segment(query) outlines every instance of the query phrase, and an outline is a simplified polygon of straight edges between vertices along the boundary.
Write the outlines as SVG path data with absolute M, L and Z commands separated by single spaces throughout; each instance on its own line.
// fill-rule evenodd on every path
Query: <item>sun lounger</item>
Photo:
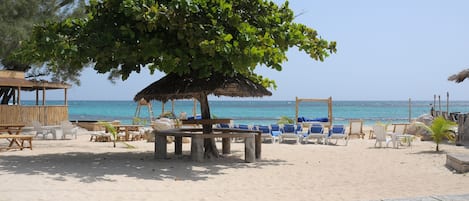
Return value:
M 261 137 L 263 141 L 268 140 L 269 140 L 273 143 L 271 144 L 275 143 L 276 137 L 274 137 L 271 133 L 271 128 L 270 130 L 269 126 L 265 126 L 259 125 L 261 126 L 257 126 L 257 130 L 261 131 Z
M 324 141 L 326 137 L 326 135 L 324 132 L 324 127 L 320 124 L 312 124 L 309 130 L 307 135 L 303 138 L 303 142 L 305 143 L 314 142 L 314 140 L 316 140 L 318 144 L 319 143 Z
M 301 142 L 300 141 L 300 137 L 297 133 L 296 130 L 295 125 L 291 124 L 285 124 L 283 127 L 282 131 L 279 137 L 279 143 L 281 143 L 287 141 L 294 141 L 297 143 Z
M 349 131 L 348 135 L 349 137 L 354 135 L 358 136 L 358 138 L 364 139 L 365 133 L 363 131 L 363 120 L 350 120 L 349 123 Z
M 341 139 L 345 140 L 345 145 L 349 144 L 348 143 L 348 136 L 346 132 L 345 134 L 345 129 L 344 125 L 333 125 L 326 139 L 326 143 L 329 144 L 330 144 L 331 139 L 335 139 L 336 140 L 335 144 L 337 144 L 339 139 Z

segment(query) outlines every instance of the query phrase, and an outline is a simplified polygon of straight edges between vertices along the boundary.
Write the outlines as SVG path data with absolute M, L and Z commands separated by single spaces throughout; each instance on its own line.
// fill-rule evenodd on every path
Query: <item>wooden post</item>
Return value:
M 197 101 L 194 97 L 193 102 L 194 102 L 193 109 L 193 116 L 195 120 L 196 114 Z
M 39 89 L 36 88 L 36 106 L 39 105 Z
M 67 95 L 68 97 L 67 92 L 67 88 L 65 88 L 64 91 L 64 105 L 67 106 L 68 104 L 68 100 Z
M 16 103 L 19 105 L 21 105 L 21 101 L 20 103 L 21 99 L 21 87 L 18 87 L 18 92 L 17 99 Z
M 252 135 L 250 136 L 245 138 L 245 162 L 246 162 L 250 163 L 255 162 L 255 144 L 254 135 Z
M 45 91 L 46 91 L 44 86 L 42 89 L 43 95 L 42 100 L 42 104 L 44 107 L 45 103 L 46 96 Z
M 231 152 L 231 139 L 229 138 L 222 138 L 222 153 L 225 154 L 230 154 Z
M 200 135 L 193 135 L 191 139 L 191 159 L 194 161 L 198 162 L 202 162 L 204 158 L 204 140 L 202 136 Z
M 174 114 L 174 107 L 175 103 L 174 105 L 174 99 L 171 99 L 171 103 L 172 107 L 171 112 L 172 110 L 172 114 Z
M 438 95 L 439 109 L 439 113 L 438 111 L 439 115 L 437 116 L 441 116 L 442 114 L 441 103 L 441 99 L 440 95 Z
M 447 96 L 446 105 L 447 109 L 446 107 L 448 117 L 449 115 L 449 92 L 447 92 Z
M 162 135 L 157 135 L 157 132 L 155 131 L 152 133 L 156 136 L 155 139 L 155 159 L 163 159 L 167 158 L 167 141 L 166 136 Z
M 296 102 L 295 111 L 295 122 L 298 123 L 299 108 L 299 101 L 298 97 L 295 97 L 295 104 Z
M 411 123 L 411 98 L 409 98 L 409 107 L 408 105 L 409 109 L 409 123 Z
M 182 136 L 175 136 L 175 155 L 182 155 Z
M 261 154 L 262 150 L 261 145 L 262 147 L 262 138 L 261 134 L 262 135 L 260 131 L 259 130 L 257 134 L 256 132 L 255 139 L 255 155 L 256 159 L 260 160 L 261 158 Z M 272 141 L 274 140 L 272 137 Z

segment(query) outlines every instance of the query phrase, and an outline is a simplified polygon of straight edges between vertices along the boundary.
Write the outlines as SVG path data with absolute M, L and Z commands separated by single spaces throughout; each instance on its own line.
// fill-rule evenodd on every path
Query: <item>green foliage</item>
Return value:
M 36 49 L 29 49 L 29 47 L 34 47 L 35 44 L 30 44 L 27 40 L 31 37 L 34 24 L 43 24 L 45 20 L 54 21 L 60 20 L 67 16 L 77 16 L 83 12 L 84 4 L 84 0 L 77 1 L 71 0 L 1 0 L 0 7 L 0 62 L 4 69 L 20 71 L 26 72 L 26 77 L 34 77 L 37 79 L 46 79 L 42 76 L 51 76 L 52 81 L 70 81 L 79 84 L 78 76 L 79 76 L 82 68 L 68 68 L 69 66 L 61 60 L 55 60 L 56 63 L 61 65 L 62 69 L 49 69 L 47 65 L 42 65 L 50 59 L 35 60 L 33 59 L 37 54 L 35 53 Z M 0 93 L 1 104 L 7 104 L 12 97 L 12 89 L 8 90 L 4 88 Z M 28 54 L 31 56 L 22 56 Z M 23 46 L 21 51 L 20 46 Z
M 278 119 L 277 124 L 293 124 L 294 122 L 294 120 L 293 119 L 286 116 L 281 116 L 279 120 Z
M 61 20 L 68 16 L 78 16 L 78 13 L 83 13 L 84 1 L 62 0 L 38 0 L 34 1 L 26 0 L 2 0 L 0 7 L 0 60 L 6 69 L 22 71 L 26 71 L 32 67 L 38 68 L 36 70 L 29 72 L 29 76 L 38 76 L 47 75 L 51 70 L 42 68 L 42 63 L 28 62 L 21 58 L 16 57 L 16 51 L 18 51 L 21 45 L 29 46 L 29 44 L 24 42 L 29 39 L 35 24 L 43 24 L 46 20 L 53 21 Z M 61 76 L 53 76 L 57 78 Z
M 434 119 L 431 126 L 429 127 L 423 124 L 419 124 L 416 126 L 422 127 L 429 131 L 433 140 L 436 144 L 436 151 L 440 151 L 439 148 L 439 144 L 445 139 L 447 139 L 451 141 L 454 141 L 454 136 L 452 130 L 451 132 L 451 128 L 458 124 L 455 124 L 457 123 L 447 120 L 441 116 Z
M 145 125 L 149 122 L 145 119 L 143 119 L 138 117 L 134 117 L 133 120 L 133 124 L 136 125 Z
M 118 138 L 118 133 L 116 129 L 111 123 L 102 121 L 99 121 L 98 123 L 105 127 L 107 132 L 109 132 L 113 138 L 113 145 L 114 149 L 116 147 L 116 143 Z M 125 142 L 122 143 L 127 147 L 125 148 L 136 148 L 136 147 Z
M 228 76 L 240 73 L 265 86 L 275 88 L 275 82 L 254 73 L 256 66 L 263 66 L 277 70 L 282 70 L 281 64 L 287 60 L 286 52 L 291 47 L 295 46 L 309 55 L 312 59 L 322 61 L 331 53 L 336 52 L 336 43 L 327 41 L 319 37 L 315 30 L 304 25 L 293 22 L 294 15 L 287 2 L 280 6 L 268 0 L 193 0 L 165 1 L 135 0 L 90 0 L 90 4 L 86 9 L 88 16 L 84 18 L 69 18 L 59 22 L 51 22 L 35 27 L 32 39 L 17 56 L 35 61 L 48 61 L 54 71 L 59 71 L 63 68 L 79 69 L 91 62 L 98 73 L 109 73 L 109 79 L 121 78 L 125 81 L 132 72 L 139 73 L 142 67 L 148 67 L 152 73 L 158 70 L 166 73 L 189 74 L 201 78 L 208 77 L 214 73 L 221 73 Z
M 106 131 L 110 133 L 113 138 L 113 145 L 114 149 L 116 147 L 116 143 L 118 136 L 118 134 L 116 128 L 111 124 L 109 122 L 99 121 L 98 123 L 105 127 Z

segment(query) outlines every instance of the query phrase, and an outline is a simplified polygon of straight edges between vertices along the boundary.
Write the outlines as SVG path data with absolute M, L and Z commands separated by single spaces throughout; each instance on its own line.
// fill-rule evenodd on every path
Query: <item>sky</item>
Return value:
M 295 97 L 304 98 L 324 98 L 331 97 L 335 100 L 414 100 L 433 100 L 434 94 L 445 98 L 448 91 L 451 100 L 469 100 L 469 81 L 458 84 L 446 80 L 449 76 L 469 67 L 469 11 L 469 1 L 465 0 L 356 0 L 352 1 L 344 0 L 290 0 L 290 7 L 297 15 L 295 22 L 304 24 L 316 30 L 323 39 L 337 42 L 337 53 L 331 55 L 322 62 L 316 61 L 294 48 L 288 51 L 288 61 L 282 64 L 283 68 L 281 72 L 261 67 L 257 68 L 257 73 L 276 81 L 277 89 L 272 91 L 273 96 L 260 98 L 244 98 L 210 97 L 211 100 L 295 100 Z M 134 94 L 165 75 L 159 71 L 151 76 L 145 68 L 140 74 L 133 73 L 127 81 L 118 81 L 114 84 L 107 80 L 107 75 L 99 74 L 88 68 L 82 73 L 80 86 L 73 86 L 68 92 L 68 100 L 133 100 Z M 63 100 L 63 92 L 47 92 L 47 100 Z M 26 94 L 23 98 L 33 100 L 36 94 Z M 282 3 L 282 0 L 276 0 L 275 3 Z

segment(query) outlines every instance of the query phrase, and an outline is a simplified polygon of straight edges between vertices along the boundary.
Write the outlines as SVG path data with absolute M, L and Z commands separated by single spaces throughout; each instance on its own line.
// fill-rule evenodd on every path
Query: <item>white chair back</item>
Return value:
M 385 126 L 381 125 L 374 125 L 373 128 L 374 133 L 377 141 L 380 141 L 385 142 L 386 140 L 386 133 Z

